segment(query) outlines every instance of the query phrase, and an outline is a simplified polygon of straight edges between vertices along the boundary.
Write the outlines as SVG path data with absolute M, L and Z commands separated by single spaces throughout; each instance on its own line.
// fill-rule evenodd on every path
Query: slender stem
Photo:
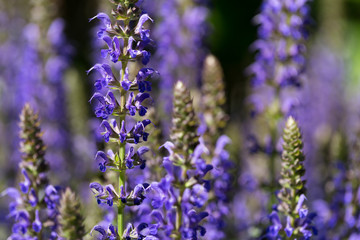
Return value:
M 125 205 L 120 201 L 119 203 L 118 210 L 118 218 L 117 216 L 118 224 L 118 231 L 121 238 L 124 231 L 125 226 L 124 215 L 124 209 Z M 119 192 L 121 192 L 121 187 L 122 185 L 125 189 L 125 185 L 126 177 L 125 170 L 124 170 L 120 172 L 119 177 Z M 120 149 L 119 153 L 125 152 L 125 144 L 124 147 L 120 147 Z M 121 155 L 120 156 L 121 158 Z
M 182 211 L 181 206 L 182 196 L 184 191 L 181 191 L 178 201 L 176 205 L 176 224 L 175 228 L 176 234 L 176 239 L 179 240 L 181 239 L 180 229 L 182 221 Z
M 276 194 L 274 194 L 275 190 L 277 189 L 276 166 L 276 160 L 278 156 L 278 153 L 276 149 L 276 144 L 279 138 L 278 133 L 278 125 L 279 121 L 283 118 L 283 113 L 281 112 L 280 101 L 280 97 L 281 89 L 279 85 L 275 85 L 275 92 L 276 92 L 274 101 L 276 102 L 275 107 L 272 111 L 273 116 L 271 116 L 270 127 L 270 135 L 272 147 L 273 148 L 270 157 L 269 165 L 270 177 L 270 190 L 272 194 L 271 195 L 269 203 L 269 208 L 271 209 L 273 205 L 277 202 Z
M 121 188 L 123 188 L 125 192 L 126 182 L 125 151 L 125 147 L 126 143 L 124 142 L 125 143 L 120 143 L 119 152 L 120 163 L 119 166 L 120 171 L 119 176 L 119 192 L 121 195 Z M 118 211 L 118 215 L 117 219 L 118 229 L 119 234 L 121 237 L 123 233 L 125 228 L 124 211 L 125 205 L 120 201 L 119 200 Z M 125 108 L 126 100 L 126 92 L 122 90 L 120 92 L 121 95 L 120 100 L 121 115 L 120 118 L 120 126 L 124 120 L 125 123 L 126 110 Z M 124 79 L 125 72 L 127 65 L 127 61 L 122 62 L 121 77 L 121 81 L 125 80 Z
M 175 229 L 176 233 L 176 239 L 179 240 L 181 239 L 180 226 L 181 228 L 182 220 L 182 211 L 181 204 L 184 191 L 184 189 L 181 189 L 180 192 L 176 207 L 176 224 Z
M 121 171 L 119 174 L 119 192 L 121 195 L 121 188 L 123 187 L 125 191 L 126 175 L 126 170 L 123 170 L 125 165 L 125 143 L 121 143 L 119 149 L 119 153 L 120 163 L 119 167 Z M 118 228 L 119 234 L 121 237 L 124 231 L 125 224 L 124 219 L 124 211 L 125 205 L 120 201 L 119 200 L 118 211 Z M 125 121 L 125 115 L 124 115 L 120 117 L 120 124 L 124 119 Z M 123 100 L 123 96 L 121 96 L 122 101 Z
M 185 184 L 183 184 L 184 186 L 180 188 L 180 192 L 179 197 L 177 201 L 176 208 L 176 224 L 175 229 L 176 239 L 179 240 L 181 239 L 181 235 L 180 230 L 182 223 L 182 210 L 181 206 L 183 195 L 185 190 Z M 184 182 L 185 183 L 186 183 L 187 179 L 187 171 L 188 169 L 186 165 L 182 167 L 182 178 Z M 181 184 L 177 184 L 180 186 L 183 185 Z

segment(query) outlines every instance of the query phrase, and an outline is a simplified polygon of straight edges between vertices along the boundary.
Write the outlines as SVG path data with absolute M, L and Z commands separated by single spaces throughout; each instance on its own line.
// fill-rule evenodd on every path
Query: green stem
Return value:
M 181 238 L 180 229 L 182 222 L 182 211 L 181 204 L 184 191 L 185 190 L 180 190 L 180 195 L 178 199 L 178 201 L 176 207 L 176 222 L 175 231 L 176 240 L 180 240 Z
M 119 175 L 119 192 L 121 195 L 121 188 L 125 189 L 126 180 L 125 153 L 125 147 L 126 143 L 124 142 L 125 143 L 120 143 L 119 152 L 119 156 L 120 160 L 119 167 L 120 172 Z M 118 231 L 121 238 L 125 228 L 124 211 L 125 205 L 120 201 L 119 200 L 118 211 L 117 223 L 118 225 Z M 124 120 L 125 123 L 126 110 L 125 108 L 126 100 L 126 93 L 124 90 L 120 90 L 120 96 L 121 94 L 120 101 L 121 114 L 120 119 L 120 126 Z M 121 77 L 121 81 L 125 80 L 124 79 L 125 72 L 127 65 L 127 61 L 123 61 L 125 62 L 122 62 Z
M 119 174 L 119 194 L 121 194 L 121 188 L 123 187 L 125 191 L 126 176 L 125 163 L 125 147 L 126 143 L 124 142 L 125 143 L 120 143 L 119 152 L 120 163 L 119 166 L 120 173 Z M 124 218 L 124 211 L 125 205 L 120 201 L 119 200 L 118 211 L 118 230 L 121 237 L 123 233 L 125 225 Z M 124 119 L 125 121 L 125 114 L 122 114 L 120 118 L 120 125 Z M 121 103 L 124 103 L 126 99 L 125 100 L 125 95 L 121 95 Z M 123 104 L 120 105 L 123 106 Z
M 179 198 L 178 198 L 176 206 L 176 222 L 175 231 L 176 240 L 180 240 L 181 238 L 180 230 L 182 223 L 182 211 L 181 204 L 183 196 L 185 189 L 185 184 L 178 184 L 180 186 L 184 185 L 184 187 L 181 187 L 180 190 Z M 188 169 L 186 165 L 181 169 L 183 169 L 182 174 L 182 179 L 184 179 L 184 183 L 187 181 L 187 171 Z
M 119 234 L 121 237 L 122 239 L 122 233 L 123 235 L 125 225 L 124 216 L 124 209 L 125 205 L 120 201 L 119 200 L 118 213 L 118 218 L 117 216 L 118 223 L 118 230 Z M 121 187 L 122 185 L 125 189 L 125 185 L 126 177 L 125 170 L 124 170 L 120 172 L 119 177 L 119 192 L 121 192 Z M 119 153 L 125 152 L 125 151 L 124 147 L 120 147 L 120 149 Z
M 277 180 L 276 176 L 277 176 L 276 166 L 276 162 L 278 155 L 277 151 L 276 150 L 276 144 L 279 138 L 278 133 L 278 124 L 280 120 L 284 117 L 282 111 L 281 113 L 280 100 L 280 94 L 281 90 L 280 86 L 276 85 L 275 88 L 275 104 L 274 109 L 272 109 L 271 115 L 271 119 L 269 127 L 270 135 L 273 146 L 272 152 L 270 158 L 269 164 L 270 178 L 270 183 L 271 197 L 269 203 L 269 209 L 271 209 L 273 205 L 277 202 L 276 194 L 272 194 L 276 191 L 277 187 Z

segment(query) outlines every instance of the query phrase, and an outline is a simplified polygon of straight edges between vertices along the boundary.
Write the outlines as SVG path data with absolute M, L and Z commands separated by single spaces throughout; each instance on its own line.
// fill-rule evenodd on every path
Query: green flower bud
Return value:
M 20 116 L 20 125 L 19 123 L 21 129 L 20 133 L 20 137 L 22 140 L 20 144 L 20 150 L 22 154 L 22 160 L 20 163 L 20 168 L 26 169 L 29 173 L 34 178 L 36 183 L 43 185 L 47 185 L 47 181 L 44 177 L 38 178 L 40 173 L 46 172 L 49 168 L 47 163 L 44 158 L 45 154 L 46 147 L 42 139 L 43 132 L 42 134 L 40 127 L 40 121 L 38 116 L 28 104 L 26 104 L 23 109 Z
M 305 169 L 303 163 L 305 158 L 303 152 L 303 145 L 302 138 L 299 127 L 293 117 L 289 117 L 286 122 L 283 137 L 282 167 L 281 174 L 281 178 L 279 182 L 282 187 L 277 197 L 281 200 L 279 207 L 279 211 L 284 212 L 287 216 L 291 216 L 296 218 L 297 214 L 296 206 L 301 195 L 306 193 L 305 180 L 303 180 L 303 176 L 305 173 Z
M 171 140 L 175 145 L 178 152 L 187 156 L 193 152 L 195 148 L 198 143 L 199 137 L 197 133 L 198 125 L 198 119 L 195 113 L 192 99 L 189 91 L 186 87 L 183 82 L 179 81 L 175 84 L 174 91 L 173 112 L 172 127 L 170 136 Z
M 82 240 L 85 235 L 84 218 L 82 214 L 82 208 L 81 204 L 79 200 L 73 192 L 68 188 L 62 195 L 60 203 L 58 220 L 60 225 L 59 232 L 60 237 L 71 240 Z
M 214 146 L 221 133 L 221 131 L 226 125 L 228 117 L 224 111 L 223 107 L 226 101 L 225 90 L 223 79 L 223 71 L 220 63 L 216 57 L 212 55 L 208 55 L 204 62 L 204 66 L 202 76 L 202 80 L 203 82 L 201 91 L 202 93 L 202 110 L 204 119 L 207 127 L 204 137 L 207 142 L 210 141 Z

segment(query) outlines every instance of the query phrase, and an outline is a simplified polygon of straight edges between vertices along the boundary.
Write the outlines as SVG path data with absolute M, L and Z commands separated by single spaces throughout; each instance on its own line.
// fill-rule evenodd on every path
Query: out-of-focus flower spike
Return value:
M 58 203 L 58 190 L 48 184 L 48 179 L 46 173 L 48 169 L 48 165 L 45 159 L 45 146 L 42 139 L 42 133 L 40 127 L 40 122 L 38 116 L 29 105 L 25 105 L 20 116 L 20 136 L 22 140 L 20 145 L 20 149 L 23 154 L 20 166 L 24 181 L 20 184 L 21 192 L 13 188 L 6 189 L 0 196 L 7 195 L 14 199 L 10 206 L 10 212 L 9 217 L 15 218 L 15 223 L 12 228 L 13 232 L 9 239 L 28 239 L 27 236 L 33 236 L 40 239 L 49 239 L 53 240 L 56 236 L 57 226 L 57 216 L 58 212 L 56 207 Z
M 82 212 L 82 206 L 80 201 L 72 191 L 68 187 L 61 197 L 59 209 L 59 214 L 58 219 L 60 227 L 59 228 L 59 236 L 65 239 L 82 240 L 85 235 L 84 218 Z
M 305 171 L 303 163 L 304 159 L 302 137 L 297 123 L 294 118 L 290 116 L 287 120 L 285 125 L 283 137 L 282 167 L 281 172 L 281 178 L 279 182 L 282 187 L 277 195 L 280 202 L 276 209 L 286 217 L 286 226 L 283 230 L 286 236 L 296 239 L 308 239 L 312 232 L 316 231 L 312 223 L 314 217 L 313 214 L 308 214 L 308 210 L 304 203 L 306 199 L 305 194 L 306 190 L 305 185 L 305 181 L 303 178 Z M 284 235 L 280 232 L 273 234 L 274 239 L 279 236 Z M 272 234 L 269 230 L 267 234 Z
M 194 152 L 196 146 L 199 142 L 199 137 L 197 134 L 198 123 L 198 119 L 195 113 L 191 96 L 189 91 L 183 82 L 179 81 L 175 84 L 174 91 L 174 95 L 172 127 L 170 136 L 171 140 L 176 147 L 175 150 L 182 154 L 188 155 Z
M 223 70 L 220 63 L 216 57 L 212 55 L 208 55 L 205 60 L 204 63 L 202 75 L 202 86 L 201 93 L 202 91 L 201 111 L 206 125 L 206 129 L 204 133 L 204 137 L 206 142 L 210 141 L 211 145 L 215 145 L 217 139 L 221 134 L 221 130 L 223 130 L 226 124 L 228 117 L 224 110 L 224 105 L 226 101 Z

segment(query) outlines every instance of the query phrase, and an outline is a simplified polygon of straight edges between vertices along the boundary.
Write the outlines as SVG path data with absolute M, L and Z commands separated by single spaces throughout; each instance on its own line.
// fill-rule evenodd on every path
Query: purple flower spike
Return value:
M 116 7 L 112 13 L 115 19 L 112 23 L 108 15 L 101 13 L 91 19 L 100 19 L 105 27 L 100 28 L 98 35 L 107 44 L 107 48 L 101 50 L 101 54 L 106 60 L 110 60 L 116 69 L 121 69 L 119 76 L 114 76 L 109 65 L 105 64 L 97 64 L 87 72 L 95 70 L 102 76 L 94 83 L 97 91 L 89 101 L 96 100 L 95 115 L 100 118 L 104 119 L 100 126 L 103 130 L 104 142 L 115 142 L 119 145 L 116 150 L 116 155 L 110 150 L 107 154 L 101 151 L 97 152 L 95 159 L 99 165 L 100 171 L 105 172 L 107 168 L 114 171 L 121 177 L 135 171 L 126 171 L 135 168 L 145 169 L 146 161 L 144 155 L 149 149 L 143 146 L 138 149 L 131 144 L 147 141 L 149 133 L 145 132 L 145 127 L 150 124 L 150 120 L 136 119 L 135 124 L 128 122 L 129 117 L 137 114 L 141 117 L 145 116 L 148 110 L 147 99 L 151 99 L 150 94 L 145 92 L 151 91 L 150 77 L 156 71 L 144 68 L 139 71 L 133 81 L 129 81 L 129 72 L 128 63 L 134 61 L 141 61 L 144 65 L 149 62 L 154 45 L 150 37 L 150 30 L 145 29 L 145 22 L 152 19 L 140 9 L 140 4 L 135 1 L 128 1 L 122 2 L 114 1 Z M 136 177 L 129 177 L 129 184 L 137 187 L 126 196 L 128 181 L 124 182 L 119 180 L 120 193 L 116 193 L 112 185 L 103 186 L 97 183 L 92 183 L 90 187 L 94 193 L 98 203 L 109 206 L 118 205 L 118 215 L 124 215 L 123 205 L 131 206 L 140 205 L 145 198 L 149 185 L 135 183 Z M 124 226 L 119 223 L 119 232 L 112 224 L 106 229 L 97 225 L 92 231 L 98 231 L 100 239 L 108 239 L 113 240 L 120 239 L 144 239 L 155 240 L 157 232 L 156 224 L 139 223 L 136 228 L 130 223 L 124 232 Z M 141 206 L 139 212 L 149 212 L 149 208 Z M 104 96 L 103 88 L 108 89 L 108 94 Z M 118 97 L 121 102 L 121 107 L 117 99 Z M 110 148 L 115 146 L 109 145 Z

